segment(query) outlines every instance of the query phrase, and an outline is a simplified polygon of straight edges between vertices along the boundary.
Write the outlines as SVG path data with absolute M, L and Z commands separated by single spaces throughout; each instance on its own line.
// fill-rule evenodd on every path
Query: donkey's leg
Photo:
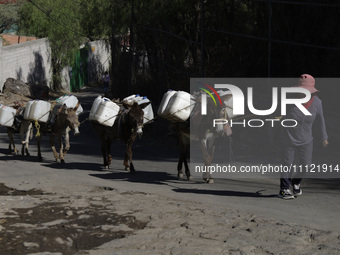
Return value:
M 58 143 L 59 148 L 60 152 L 59 156 L 60 160 L 61 163 L 65 163 L 63 151 L 64 150 L 63 145 L 63 140 L 61 135 L 57 137 Z
M 208 156 L 209 154 L 207 161 L 207 165 L 210 166 L 211 166 L 213 159 L 215 149 L 215 145 L 212 145 L 208 150 Z M 210 184 L 214 183 L 214 181 L 212 177 L 211 172 L 209 172 L 209 176 L 208 183 Z
M 213 157 L 215 148 L 215 145 L 213 144 L 208 144 L 208 139 L 206 138 L 201 141 L 201 148 L 202 154 L 204 161 L 205 166 L 210 166 L 212 162 Z M 203 179 L 209 183 L 214 183 L 214 181 L 212 177 L 210 172 L 206 172 L 203 176 Z
M 134 139 L 129 139 L 127 143 L 126 144 L 126 149 L 124 161 L 125 170 L 129 172 L 135 172 L 135 170 L 132 161 L 132 145 L 134 141 Z
M 187 161 L 187 157 L 186 153 L 181 153 L 180 156 L 177 167 L 178 173 L 178 178 L 183 178 L 182 164 L 183 165 L 184 163 L 185 173 L 188 180 L 192 180 L 192 179 L 189 167 Z
M 177 172 L 178 178 L 183 178 L 183 173 L 182 168 L 185 155 L 184 146 L 183 142 L 182 135 L 180 132 L 180 130 L 177 130 L 178 134 L 178 138 L 179 144 L 180 153 L 178 162 L 177 167 Z
M 183 162 L 184 163 L 185 171 L 186 176 L 188 180 L 192 180 L 192 179 L 189 167 L 188 166 L 187 159 L 187 155 L 185 155 Z
M 109 169 L 109 166 L 106 154 L 106 147 L 107 149 L 106 141 L 104 135 L 101 135 L 100 137 L 101 143 L 101 147 L 103 159 L 105 169 Z
M 178 125 L 177 127 L 176 125 L 177 134 L 178 132 L 178 137 L 180 153 L 179 159 L 177 167 L 178 174 L 177 174 L 179 179 L 183 177 L 183 173 L 182 168 L 184 162 L 185 171 L 187 178 L 190 179 L 190 171 L 188 167 L 187 160 L 187 147 L 188 139 L 186 139 L 185 135 Z
M 66 132 L 64 138 L 65 146 L 63 152 L 64 156 L 66 155 L 70 148 L 69 135 L 70 130 L 69 127 L 67 127 Z
M 192 180 L 191 174 L 190 171 L 187 160 L 189 155 L 188 154 L 189 149 L 190 145 L 190 141 L 189 138 L 185 137 L 183 137 L 183 149 L 182 147 L 183 153 L 183 161 L 185 169 L 185 173 L 188 180 Z
M 112 141 L 111 138 L 107 138 L 106 143 L 107 158 L 107 162 L 108 166 L 110 166 L 112 161 L 111 149 L 111 145 Z
M 59 156 L 56 150 L 55 145 L 55 140 L 54 142 L 55 138 L 54 136 L 51 132 L 50 137 L 50 146 L 53 152 L 53 154 L 56 162 L 58 160 Z M 59 138 L 57 135 L 57 139 Z
M 12 152 L 12 144 L 13 146 L 13 150 L 15 155 L 17 155 L 18 152 L 15 146 L 13 134 L 14 134 L 13 132 L 7 129 L 9 140 L 9 154 L 13 153 Z
M 29 150 L 28 149 L 29 141 L 32 129 L 32 123 L 27 121 L 22 121 L 20 128 L 20 138 L 21 136 L 22 146 L 21 153 L 23 156 L 26 152 L 26 156 L 30 156 Z
M 182 169 L 183 161 L 182 154 L 180 151 L 179 161 L 178 159 L 177 169 L 178 173 L 177 174 L 178 178 L 183 178 L 183 173 Z
M 41 135 L 39 136 L 37 136 L 36 139 L 38 151 L 38 159 L 41 163 L 42 159 L 41 150 Z
M 207 147 L 206 142 L 208 142 L 204 139 L 202 140 L 201 141 L 201 149 L 202 155 L 204 162 L 205 167 L 206 165 L 206 163 L 207 153 L 208 155 L 207 151 Z M 204 181 L 208 181 L 209 179 L 209 173 L 205 172 L 204 174 L 203 172 L 203 179 Z

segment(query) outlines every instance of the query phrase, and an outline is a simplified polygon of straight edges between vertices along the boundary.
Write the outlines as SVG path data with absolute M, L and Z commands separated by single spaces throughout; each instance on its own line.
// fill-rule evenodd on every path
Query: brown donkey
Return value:
M 138 134 L 140 137 L 143 133 L 142 129 L 143 127 L 143 118 L 144 114 L 143 110 L 150 102 L 148 103 L 144 103 L 139 106 L 136 102 L 132 105 L 123 104 L 117 117 L 112 127 L 105 126 L 96 122 L 93 122 L 93 127 L 100 137 L 102 153 L 104 161 L 104 166 L 107 170 L 112 161 L 111 150 L 111 144 L 113 140 L 117 139 L 121 140 L 126 144 L 126 148 L 125 155 L 123 163 L 126 171 L 134 172 L 135 170 L 132 161 L 132 152 L 131 148 Z
M 74 135 L 79 135 L 79 126 L 80 124 L 78 120 L 78 116 L 76 112 L 79 106 L 79 102 L 75 108 L 67 108 L 66 105 L 61 106 L 55 105 L 51 114 L 52 114 L 52 121 L 50 127 L 46 124 L 41 124 L 41 131 L 44 133 L 48 133 L 50 137 L 50 145 L 52 149 L 56 162 L 59 158 L 61 163 L 65 163 L 64 157 L 70 148 L 69 137 L 69 132 L 74 129 Z M 38 156 L 39 161 L 42 161 L 41 148 L 40 150 L 41 138 L 40 134 L 37 136 Z M 59 148 L 59 155 L 57 152 L 55 145 L 55 139 L 56 137 Z M 62 139 L 64 136 L 65 148 Z
M 229 125 L 230 124 L 216 125 L 216 128 L 212 128 L 213 119 L 229 120 L 227 113 L 226 108 L 222 106 L 215 106 L 211 100 L 208 100 L 208 115 L 201 115 L 201 103 L 199 98 L 191 114 L 190 121 L 173 123 L 177 132 L 180 150 L 180 154 L 177 169 L 179 178 L 183 177 L 182 167 L 184 163 L 185 173 L 188 180 L 192 179 L 188 165 L 187 160 L 189 153 L 190 142 L 191 140 L 199 142 L 203 160 L 205 166 L 210 166 L 214 158 L 216 140 L 222 137 L 227 137 L 231 135 L 231 129 Z M 204 174 L 203 179 L 209 183 L 215 183 L 210 172 Z M 225 100 L 230 96 L 227 96 L 222 99 Z

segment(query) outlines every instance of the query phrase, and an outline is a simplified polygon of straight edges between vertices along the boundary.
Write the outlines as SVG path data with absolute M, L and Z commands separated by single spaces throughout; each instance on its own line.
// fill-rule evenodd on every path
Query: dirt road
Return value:
M 133 150 L 137 174 L 125 173 L 122 163 L 124 147 L 119 141 L 113 145 L 114 159 L 111 167 L 108 171 L 103 169 L 99 141 L 89 122 L 85 122 L 81 127 L 81 136 L 75 137 L 71 136 L 71 148 L 64 165 L 54 162 L 52 153 L 48 147 L 48 138 L 43 139 L 43 162 L 37 162 L 35 140 L 31 141 L 31 157 L 16 156 L 7 154 L 8 141 L 5 128 L 0 127 L 0 184 L 0 232 L 0 254 L 208 254 L 340 254 L 339 214 L 340 204 L 340 183 L 338 179 L 326 180 L 322 179 L 306 180 L 303 185 L 304 195 L 291 201 L 284 201 L 278 198 L 278 179 L 215 179 L 215 183 L 210 186 L 197 177 L 193 181 L 179 180 L 176 176 L 177 157 L 176 140 L 170 137 L 164 138 L 169 131 L 164 129 L 164 123 L 158 122 L 146 127 L 144 137 L 136 142 Z M 90 110 L 91 104 L 97 94 L 94 90 L 77 93 L 85 112 Z

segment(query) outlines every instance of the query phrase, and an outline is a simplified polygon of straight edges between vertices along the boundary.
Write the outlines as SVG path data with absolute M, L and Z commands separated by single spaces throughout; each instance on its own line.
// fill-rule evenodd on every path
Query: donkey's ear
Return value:
M 61 113 L 65 113 L 67 109 L 67 107 L 65 103 L 64 105 L 63 105 L 59 108 L 57 113 L 60 114 Z
M 123 103 L 123 107 L 127 109 L 130 109 L 131 107 L 131 105 L 124 102 Z
M 147 103 L 143 103 L 139 105 L 141 109 L 143 109 L 148 106 L 151 102 L 145 102 Z

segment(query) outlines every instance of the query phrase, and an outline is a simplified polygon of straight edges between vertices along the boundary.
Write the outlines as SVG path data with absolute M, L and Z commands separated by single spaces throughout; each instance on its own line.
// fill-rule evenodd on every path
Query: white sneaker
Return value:
M 288 189 L 282 189 L 284 190 L 280 190 L 279 195 L 280 198 L 285 199 L 294 199 L 294 196 L 292 195 L 290 190 Z
M 294 184 L 293 187 L 293 192 L 294 196 L 298 196 L 302 195 L 302 191 L 300 187 L 300 184 Z

